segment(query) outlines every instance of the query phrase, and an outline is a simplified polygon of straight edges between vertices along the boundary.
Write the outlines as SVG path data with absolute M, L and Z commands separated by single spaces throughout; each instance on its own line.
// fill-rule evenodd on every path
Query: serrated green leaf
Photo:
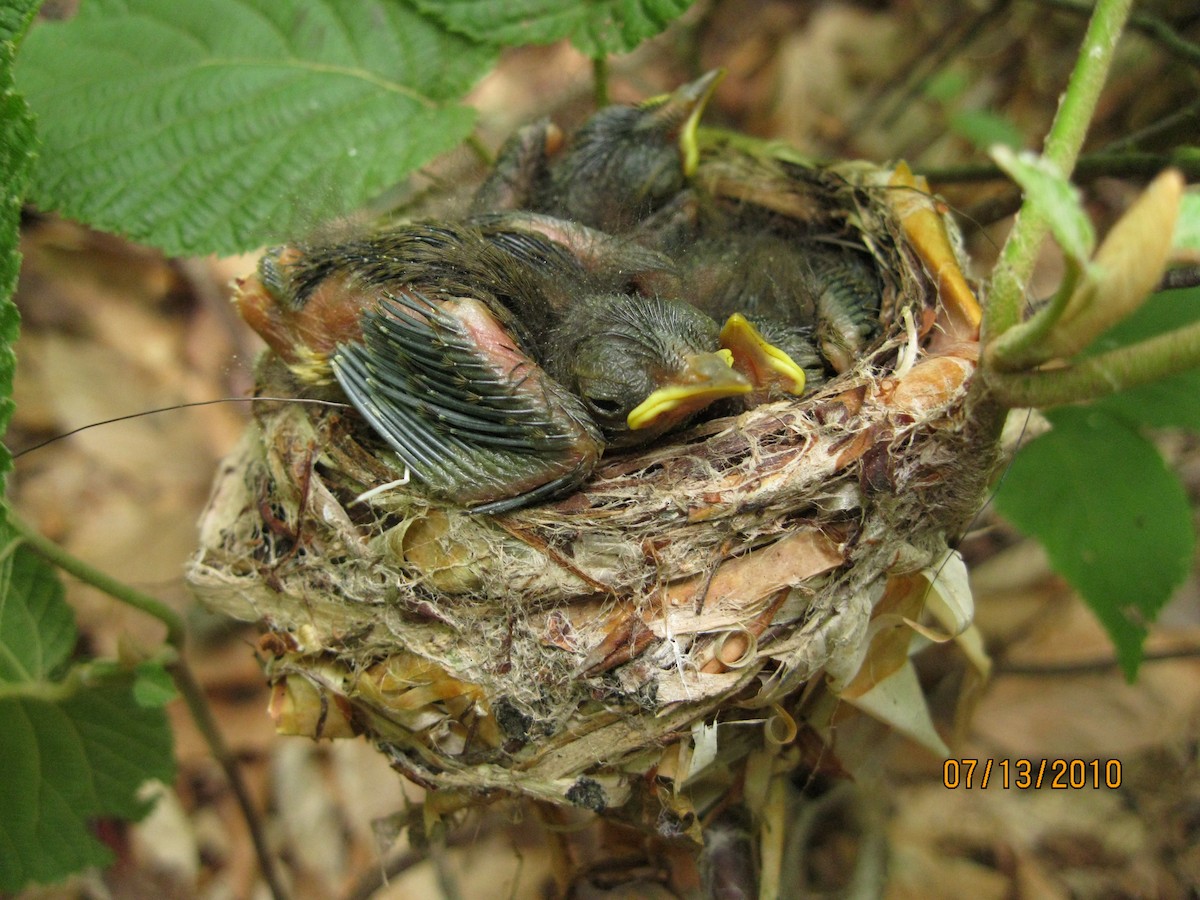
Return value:
M 643 41 L 661 32 L 690 6 L 694 0 L 550 0 L 415 0 L 416 6 L 453 29 L 477 40 L 504 46 L 550 43 L 567 37 L 579 51 L 593 58 L 630 51 Z
M 74 618 L 52 566 L 21 545 L 14 548 L 14 530 L 0 518 L 0 774 L 0 893 L 18 890 L 29 882 L 54 882 L 86 866 L 106 864 L 111 855 L 92 835 L 90 826 L 97 817 L 139 818 L 148 808 L 135 797 L 138 787 L 149 778 L 172 779 L 174 770 L 170 729 L 162 706 L 161 674 L 145 664 L 136 672 L 101 662 L 78 665 L 56 680 L 75 642 Z
M 65 661 L 74 644 L 76 635 L 73 612 L 65 601 L 62 586 L 54 569 L 34 553 L 23 547 L 18 547 L 0 563 L 0 685 L 39 681 L 50 677 Z M 12 535 L 7 525 L 2 525 L 0 534 Z
M 1181 200 L 1179 216 L 1176 222 L 1172 243 L 1173 249 L 1190 251 L 1196 253 L 1200 253 L 1200 193 L 1192 190 L 1184 194 Z
M 359 206 L 425 162 L 462 142 L 472 127 L 475 112 L 456 102 L 494 62 L 496 51 L 450 32 L 402 3 L 349 0 L 206 0 L 189 4 L 167 0 L 88 0 L 70 22 L 38 25 L 29 33 L 17 67 L 17 80 L 38 116 L 44 150 L 35 174 L 33 195 L 38 204 L 177 254 L 241 251 L 306 233 L 319 222 Z
M 0 697 L 0 770 L 5 774 L 0 780 L 0 891 L 16 891 L 30 882 L 50 883 L 88 866 L 107 864 L 112 854 L 92 835 L 89 825 L 99 817 L 138 819 L 148 811 L 148 805 L 136 799 L 137 790 L 148 778 L 170 782 L 174 776 L 170 729 L 163 709 L 142 707 L 133 698 L 132 677 L 125 682 L 80 690 L 60 702 L 27 697 Z
M 21 257 L 18 249 L 20 212 L 33 167 L 36 141 L 32 116 L 23 98 L 14 89 L 12 72 L 17 42 L 23 35 L 39 4 L 30 0 L 13 0 L 0 7 L 0 172 L 5 173 L 0 185 L 0 436 L 4 433 L 12 413 L 12 383 L 16 361 L 13 349 L 19 330 L 19 314 L 11 298 L 16 286 Z M 5 476 L 11 468 L 11 456 L 6 447 L 0 444 L 0 493 L 3 492 Z
M 43 0 L 6 0 L 0 7 L 0 42 L 11 41 L 15 43 L 20 41 L 41 4 Z
M 1054 427 L 1019 451 L 996 493 L 997 508 L 1022 531 L 1037 538 L 1046 549 L 1055 568 L 1078 590 L 1113 639 L 1124 674 L 1132 681 L 1140 662 L 1147 628 L 1190 570 L 1196 540 L 1186 491 L 1153 446 L 1120 419 L 1090 409 L 1066 408 L 1049 413 Z
M 992 158 L 1021 187 L 1027 201 L 1032 204 L 1045 216 L 1054 237 L 1066 254 L 1082 266 L 1089 260 L 1095 247 L 1095 232 L 1089 219 L 1082 207 L 1078 192 L 1067 179 L 1048 159 L 1029 152 L 1016 152 L 1009 147 L 998 145 L 991 149 Z
M 948 123 L 950 128 L 954 133 L 968 141 L 977 148 L 986 150 L 996 145 L 1001 145 L 1018 150 L 1024 143 L 1024 136 L 1019 128 L 1002 115 L 988 110 L 976 109 L 956 112 L 951 115 Z
M 1195 369 L 1115 394 L 1096 401 L 1092 408 L 1118 416 L 1133 424 L 1156 428 L 1183 428 L 1200 432 L 1200 369 Z M 1085 355 L 1091 355 L 1129 345 L 1200 321 L 1200 287 L 1159 293 L 1152 297 L 1129 317 L 1098 338 Z

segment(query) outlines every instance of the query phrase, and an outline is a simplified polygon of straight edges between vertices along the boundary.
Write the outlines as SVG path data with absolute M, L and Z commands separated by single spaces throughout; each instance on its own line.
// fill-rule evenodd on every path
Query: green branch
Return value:
M 987 371 L 984 375 L 990 395 L 1008 407 L 1048 407 L 1093 400 L 1127 389 L 1168 377 L 1200 366 L 1200 322 L 1125 347 L 1083 359 L 1064 368 L 1028 373 L 1006 373 Z
M 1045 362 L 1047 358 L 1042 351 L 1050 333 L 1060 321 L 1079 282 L 1082 274 L 1080 267 L 1067 257 L 1063 281 L 1050 301 L 1031 317 L 998 336 L 986 349 L 987 368 L 998 368 L 1006 371 L 1023 370 Z
M 157 599 L 141 592 L 109 576 L 74 556 L 54 542 L 45 537 L 22 520 L 11 507 L 6 505 L 4 515 L 11 526 L 28 546 L 52 564 L 118 600 L 143 612 L 162 622 L 167 628 L 166 642 L 179 651 L 183 651 L 186 635 L 183 619 L 178 613 Z
M 1074 69 L 1045 143 L 1043 155 L 1065 175 L 1072 171 L 1109 68 L 1115 47 L 1129 12 L 1132 0 L 1098 0 Z M 1022 208 L 1001 253 L 984 313 L 983 338 L 985 343 L 1005 332 L 1019 321 L 1026 287 L 1032 274 L 1037 252 L 1049 229 L 1045 216 L 1027 203 Z
M 1032 317 L 1014 326 L 987 345 L 985 353 L 986 368 L 1000 372 L 1028 371 L 1055 359 L 1072 359 L 1102 334 L 1134 312 L 1149 296 L 1160 279 L 1169 256 L 1171 240 L 1185 185 L 1177 170 L 1167 170 L 1152 182 L 1111 229 L 1089 263 L 1080 262 L 1087 250 L 1084 236 L 1075 238 L 1078 244 L 1072 252 L 1063 244 L 1068 270 L 1053 301 Z M 1068 232 L 1060 222 L 1059 241 Z

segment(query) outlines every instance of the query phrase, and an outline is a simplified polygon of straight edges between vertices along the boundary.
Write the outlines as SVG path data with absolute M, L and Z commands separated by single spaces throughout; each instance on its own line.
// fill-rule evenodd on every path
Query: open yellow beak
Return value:
M 672 382 L 657 389 L 628 414 L 627 423 L 631 430 L 639 430 L 651 427 L 669 428 L 684 421 L 691 415 L 719 399 L 748 393 L 754 388 L 747 378 L 732 368 L 733 356 L 728 350 L 723 349 L 712 353 L 696 353 L 687 358 L 683 372 Z
M 696 80 L 680 87 L 668 95 L 651 98 L 643 102 L 643 106 L 660 105 L 654 115 L 654 121 L 668 127 L 678 123 L 678 143 L 685 176 L 689 177 L 694 174 L 698 165 L 700 153 L 697 135 L 699 121 L 718 84 L 725 76 L 725 69 L 714 69 Z
M 757 328 L 740 313 L 735 313 L 729 317 L 720 334 L 721 345 L 732 354 L 734 368 L 744 373 L 757 389 L 799 395 L 803 393 L 806 382 L 805 371 L 782 350 L 766 341 Z
M 677 97 L 682 94 L 687 98 L 680 101 L 690 103 L 690 110 L 680 132 L 678 142 L 683 163 L 683 172 L 686 177 L 691 177 L 697 169 L 700 155 L 697 133 L 699 121 L 718 84 L 725 76 L 725 69 L 715 69 L 693 82 L 678 89 L 672 97 Z

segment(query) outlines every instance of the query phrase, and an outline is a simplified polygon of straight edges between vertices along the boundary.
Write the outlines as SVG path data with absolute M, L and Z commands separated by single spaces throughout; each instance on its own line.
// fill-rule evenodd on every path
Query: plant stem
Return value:
M 1028 369 L 1047 360 L 1039 352 L 1049 333 L 1061 318 L 1080 279 L 1081 271 L 1079 266 L 1068 259 L 1066 272 L 1063 280 L 1052 299 L 1032 316 L 1010 329 L 990 344 L 987 351 L 989 368 L 998 366 L 1008 371 Z
M 1066 175 L 1072 171 L 1111 62 L 1113 53 L 1133 0 L 1098 0 L 1073 71 L 1045 143 L 1044 156 Z M 985 343 L 1003 333 L 1019 321 L 1026 287 L 1032 273 L 1038 250 L 1048 230 L 1045 216 L 1027 203 L 1022 208 L 1001 253 L 1001 258 L 993 276 L 992 287 L 984 314 L 982 339 Z
M 465 142 L 467 146 L 484 166 L 490 168 L 495 162 L 493 155 L 481 138 L 476 133 L 472 133 L 467 137 Z
M 610 100 L 608 87 L 609 83 L 609 71 L 608 60 L 606 56 L 600 56 L 593 59 L 593 92 L 595 106 L 599 109 L 609 105 Z
M 165 665 L 210 750 L 225 772 L 248 827 L 263 875 L 275 900 L 286 900 L 288 894 L 276 875 L 261 823 L 237 763 L 224 740 L 203 691 L 183 656 L 186 634 L 183 618 L 166 604 L 115 579 L 76 557 L 23 521 L 10 506 L 4 505 L 5 518 L 24 543 L 49 562 L 83 582 L 163 622 L 167 628 L 166 642 L 174 651 L 174 658 Z
M 987 382 L 991 395 L 1010 408 L 1031 406 L 1042 408 L 1097 399 L 1119 391 L 1170 376 L 1200 366 L 1200 322 L 1112 351 L 1083 359 L 1066 368 L 1033 373 L 988 373 Z
M 892 127 L 907 109 L 922 93 L 935 74 L 949 61 L 966 51 L 992 21 L 1000 17 L 1009 7 L 1011 0 L 994 0 L 990 6 L 964 24 L 958 21 L 952 22 L 925 46 L 901 70 L 909 73 L 893 96 L 886 110 L 874 110 L 884 127 Z M 860 113 L 850 127 L 850 134 L 863 127 L 870 117 L 872 110 L 865 110 L 866 114 Z
M 186 635 L 183 619 L 179 614 L 162 602 L 127 585 L 109 576 L 74 556 L 24 522 L 9 505 L 4 510 L 7 521 L 29 547 L 53 564 L 86 583 L 108 594 L 114 598 L 159 620 L 167 627 L 167 643 L 182 653 Z
M 263 877 L 275 900 L 285 900 L 289 895 L 279 878 L 268 846 L 263 827 L 236 759 L 225 741 L 201 687 L 185 660 L 180 656 L 167 667 L 197 727 L 213 755 L 224 771 L 247 825 Z

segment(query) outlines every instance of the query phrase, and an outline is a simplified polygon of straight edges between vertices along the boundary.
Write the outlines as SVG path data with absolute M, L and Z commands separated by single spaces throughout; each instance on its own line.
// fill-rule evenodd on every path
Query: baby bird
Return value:
M 587 478 L 606 446 L 635 446 L 676 428 L 713 400 L 751 391 L 750 382 L 730 368 L 730 353 L 718 351 L 717 323 L 683 301 L 608 291 L 566 247 L 533 232 L 526 233 L 516 254 L 503 229 L 466 224 L 410 225 L 369 237 L 323 246 L 290 245 L 265 254 L 255 275 L 241 282 L 235 299 L 243 316 L 303 382 L 336 384 L 428 493 L 488 513 L 504 512 L 569 491 Z
M 684 187 L 700 156 L 695 133 L 701 115 L 724 72 L 717 69 L 672 92 L 634 105 L 613 105 L 600 110 L 567 139 L 546 120 L 520 130 L 500 150 L 495 170 L 476 194 L 475 211 L 519 208 L 567 219 L 613 234 L 628 232 L 676 196 Z
M 754 390 L 741 399 L 741 406 L 752 406 L 786 394 L 798 395 L 804 392 L 806 373 L 802 366 L 808 366 L 819 384 L 823 377 L 823 363 L 811 344 L 812 328 L 785 324 L 782 318 L 795 312 L 773 309 L 775 319 L 752 313 L 752 319 L 735 312 L 740 301 L 755 297 L 757 270 L 739 275 L 736 289 L 728 276 L 738 274 L 725 267 L 701 280 L 663 254 L 629 240 L 548 215 L 525 212 L 509 212 L 475 217 L 472 222 L 485 229 L 489 238 L 535 265 L 543 262 L 547 255 L 546 242 L 568 253 L 610 291 L 693 298 L 718 320 L 726 320 L 720 334 L 720 345 L 731 354 L 734 369 L 749 378 Z M 710 249 L 704 256 L 715 262 L 717 255 Z

